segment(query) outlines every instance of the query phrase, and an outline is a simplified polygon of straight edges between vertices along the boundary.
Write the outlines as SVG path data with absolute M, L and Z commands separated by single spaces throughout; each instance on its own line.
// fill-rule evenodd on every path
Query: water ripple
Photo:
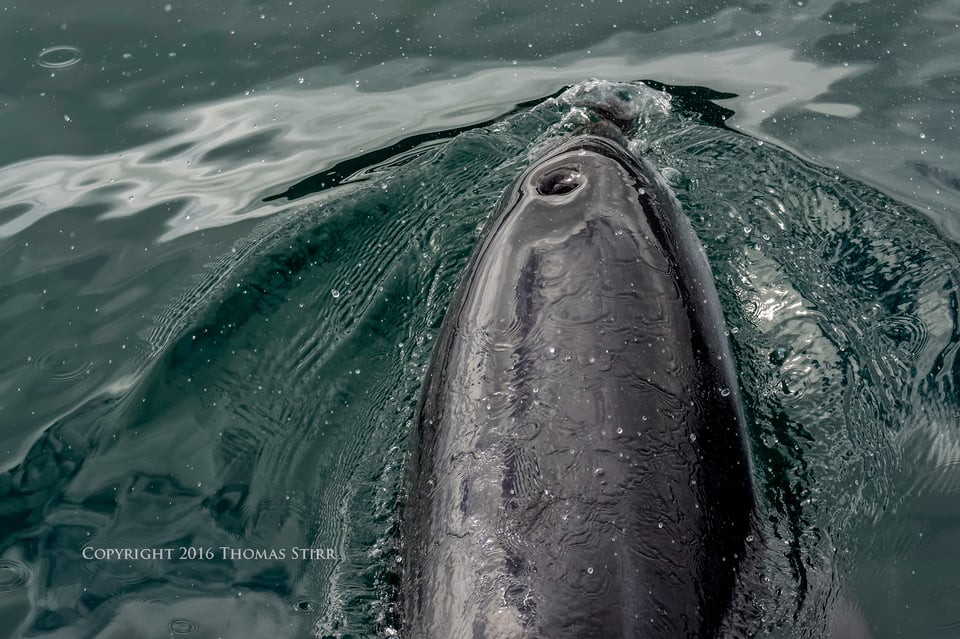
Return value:
M 51 347 L 46 351 L 36 356 L 28 358 L 29 363 L 46 371 L 49 381 L 59 383 L 67 383 L 75 380 L 87 374 L 92 370 L 94 363 L 90 361 L 85 361 L 76 357 L 79 350 L 79 344 L 74 343 L 70 344 L 61 344 Z
M 33 572 L 28 565 L 17 560 L 5 559 L 0 559 L 0 592 L 9 592 L 21 589 L 27 586 L 33 581 L 34 577 Z
M 198 631 L 200 627 L 197 623 L 187 619 L 174 619 L 169 622 L 168 627 L 172 635 L 185 635 L 192 634 Z
M 43 49 L 37 56 L 36 63 L 43 67 L 51 69 L 63 69 L 75 65 L 82 59 L 83 53 L 79 48 L 69 45 L 60 45 Z

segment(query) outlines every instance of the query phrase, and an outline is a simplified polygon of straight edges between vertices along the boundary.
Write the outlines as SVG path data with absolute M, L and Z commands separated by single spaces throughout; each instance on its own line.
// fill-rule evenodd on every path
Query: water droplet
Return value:
M 173 7 L 172 6 L 171 4 L 166 4 L 164 7 L 164 11 L 169 13 L 170 12 L 171 12 Z
M 302 84 L 301 85 L 305 83 L 305 79 L 304 76 L 299 76 L 297 79 L 298 84 Z
M 725 397 L 729 396 L 731 392 L 729 388 L 722 388 L 720 391 L 721 396 Z
M 598 467 L 594 470 L 594 474 L 597 476 L 600 476 L 604 474 L 604 470 L 603 469 Z
M 695 442 L 697 438 L 697 435 L 694 433 L 690 433 L 689 438 L 691 442 Z
M 618 434 L 622 434 L 623 433 L 623 429 L 622 427 L 618 427 L 616 430 L 617 435 Z
M 339 290 L 335 289 L 331 289 L 331 294 L 335 299 L 339 298 L 341 294 Z
M 659 522 L 658 523 L 658 528 L 661 529 L 664 527 L 664 523 L 661 521 Z
M 588 567 L 586 571 L 588 575 L 589 574 L 592 575 L 594 571 L 594 568 L 592 567 Z

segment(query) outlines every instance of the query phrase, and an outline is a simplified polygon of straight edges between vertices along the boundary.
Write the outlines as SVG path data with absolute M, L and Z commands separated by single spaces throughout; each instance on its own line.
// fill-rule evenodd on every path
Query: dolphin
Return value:
M 411 639 L 707 638 L 720 635 L 736 589 L 756 506 L 743 412 L 717 291 L 703 248 L 673 195 L 648 160 L 636 158 L 611 136 L 587 134 L 573 138 L 534 162 L 504 194 L 467 268 L 443 323 L 421 392 L 408 453 L 402 521 L 401 636 Z

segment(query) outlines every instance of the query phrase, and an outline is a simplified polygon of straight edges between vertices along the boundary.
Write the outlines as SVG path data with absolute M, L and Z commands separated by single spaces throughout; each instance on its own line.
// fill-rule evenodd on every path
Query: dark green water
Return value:
M 960 152 L 956 142 L 960 59 L 960 2 L 629 3 L 612 1 L 529 7 L 504 2 L 397 5 L 363 1 L 337 4 L 5 3 L 0 9 L 0 288 L 0 637 L 363 637 L 389 633 L 390 580 L 396 556 L 397 498 L 406 437 L 433 338 L 474 243 L 503 189 L 539 152 L 581 128 L 594 101 L 625 100 L 640 106 L 630 140 L 665 172 L 707 250 L 723 302 L 749 419 L 762 521 L 753 599 L 761 637 L 819 637 L 825 611 L 841 596 L 857 604 L 877 638 L 960 636 Z M 157 551 L 156 557 L 86 559 L 85 553 L 127 548 Z M 662 94 L 639 85 L 580 84 L 586 77 L 651 82 Z

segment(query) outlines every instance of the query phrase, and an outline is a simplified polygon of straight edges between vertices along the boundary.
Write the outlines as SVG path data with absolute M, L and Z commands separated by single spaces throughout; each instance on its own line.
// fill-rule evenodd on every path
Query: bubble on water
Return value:
M 311 601 L 305 599 L 301 599 L 294 604 L 294 608 L 295 612 L 303 614 L 313 612 L 315 607 Z
M 340 291 L 336 289 L 332 289 L 331 292 L 332 297 L 336 299 L 340 297 L 341 295 Z
M 720 391 L 721 396 L 725 397 L 730 396 L 731 392 L 729 388 L 722 388 Z
M 586 570 L 587 574 L 593 575 L 594 569 L 593 567 L 588 567 Z

